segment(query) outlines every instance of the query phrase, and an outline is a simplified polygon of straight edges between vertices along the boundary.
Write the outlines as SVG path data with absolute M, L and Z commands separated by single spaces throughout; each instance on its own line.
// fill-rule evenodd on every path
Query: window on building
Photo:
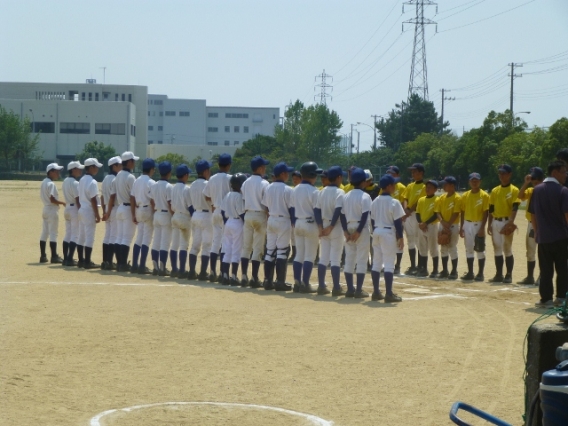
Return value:
M 151 116 L 151 112 L 149 110 L 148 112 L 148 116 Z
M 208 132 L 218 132 L 218 127 L 208 127 Z
M 148 127 L 148 131 L 153 131 L 154 129 L 154 127 L 150 125 Z
M 148 142 L 148 145 L 152 145 L 153 143 L 152 139 L 151 141 L 150 139 Z
M 154 105 L 163 105 L 163 101 L 161 100 L 154 100 Z
M 163 144 L 163 141 L 160 140 L 156 143 L 160 144 Z
M 276 115 L 274 113 L 273 115 L 273 119 L 276 119 Z
M 176 116 L 176 112 L 174 111 L 165 111 L 165 116 Z
M 110 92 L 103 92 L 103 101 L 107 101 L 108 100 L 110 96 Z
M 89 92 L 88 95 L 88 100 L 91 101 L 92 101 L 92 92 Z
M 95 93 L 95 101 L 99 101 L 99 93 L 97 93 L 99 92 Z
M 123 123 L 95 123 L 95 134 L 123 135 L 127 134 L 126 133 L 126 125 Z
M 212 146 L 217 146 L 218 144 L 218 142 L 207 142 L 207 145 Z
M 234 133 L 239 133 L 240 131 L 240 126 L 234 126 Z
M 131 136 L 136 136 L 136 126 L 132 125 L 131 124 L 130 129 Z
M 230 146 L 230 141 L 225 141 L 224 144 L 226 146 Z
M 237 146 L 235 145 L 239 145 L 239 141 L 234 141 L 234 145 Z
M 208 117 L 211 118 L 218 118 L 218 113 L 214 112 L 216 113 L 211 112 L 209 114 L 208 112 Z
M 163 131 L 163 126 L 158 126 L 158 131 Z
M 84 101 L 85 101 L 86 96 L 85 92 L 82 92 L 81 96 L 81 100 Z
M 160 111 L 159 114 L 160 117 L 164 116 L 163 115 L 163 111 Z
M 249 133 L 249 127 L 247 126 L 243 126 L 243 133 Z
M 179 114 L 180 117 L 188 117 L 190 116 L 190 112 L 188 111 L 180 111 Z
M 132 102 L 132 95 L 130 94 L 128 94 L 128 101 L 131 102 Z
M 115 95 L 115 101 L 118 102 L 119 98 L 119 96 L 117 92 Z
M 123 102 L 127 99 L 125 99 L 125 94 L 123 94 L 121 95 L 121 99 Z
M 225 116 L 225 118 L 249 118 L 249 115 L 246 113 L 226 113 Z
M 60 134 L 90 134 L 90 123 L 85 123 L 65 122 L 61 122 L 60 125 Z
M 55 133 L 55 123 L 53 122 L 33 122 L 30 127 L 32 127 L 31 131 L 35 133 L 39 133 L 40 132 L 45 134 L 48 133 Z
M 225 126 L 225 132 L 228 133 L 230 132 L 230 126 Z

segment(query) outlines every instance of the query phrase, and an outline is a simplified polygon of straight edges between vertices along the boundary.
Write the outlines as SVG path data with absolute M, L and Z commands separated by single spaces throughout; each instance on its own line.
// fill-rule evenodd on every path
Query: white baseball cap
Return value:
M 102 164 L 98 162 L 96 158 L 89 158 L 85 160 L 84 165 L 86 167 L 92 166 L 93 165 L 99 168 L 100 168 L 103 166 Z
M 115 164 L 121 164 L 122 162 L 122 160 L 120 156 L 116 156 L 111 158 L 108 160 L 108 165 L 109 167 Z
M 78 161 L 73 161 L 68 164 L 67 169 L 68 171 L 76 168 L 79 169 L 84 169 L 85 166 L 83 165 Z
M 60 166 L 56 163 L 51 163 L 47 166 L 46 171 L 47 172 L 48 172 L 52 170 L 59 170 L 63 169 L 63 166 Z
M 127 151 L 123 153 L 122 152 L 121 159 L 124 162 L 132 159 L 133 160 L 138 161 L 139 159 L 139 157 L 135 156 L 133 152 Z
M 373 176 L 370 170 L 369 169 L 365 169 L 364 171 L 366 176 L 366 180 L 369 181 L 369 180 L 373 180 Z

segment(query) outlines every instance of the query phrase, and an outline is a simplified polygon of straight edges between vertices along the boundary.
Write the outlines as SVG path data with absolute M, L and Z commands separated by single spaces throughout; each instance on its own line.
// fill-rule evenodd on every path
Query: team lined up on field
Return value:
M 220 171 L 211 177 L 211 163 L 201 159 L 196 165 L 197 179 L 190 185 L 186 185 L 191 171 L 185 164 L 175 168 L 176 184 L 169 184 L 174 167 L 166 161 L 158 165 L 150 158 L 142 162 L 142 174 L 137 180 L 131 172 L 139 158 L 129 151 L 108 161 L 111 172 L 103 181 L 100 214 L 98 185 L 93 177 L 103 165 L 93 158 L 68 164 L 69 175 L 63 183 L 64 202 L 60 200 L 53 180 L 58 180 L 61 167 L 54 163 L 47 167 L 48 177 L 42 182 L 41 197 L 44 204 L 42 234 L 40 240 L 41 262 L 47 262 L 46 242 L 49 237 L 53 262 L 90 269 L 100 267 L 91 260 L 96 224 L 105 220 L 102 269 L 114 269 L 114 257 L 117 271 L 215 281 L 225 284 L 325 295 L 364 298 L 370 296 L 362 289 L 372 245 L 372 299 L 393 302 L 402 300 L 392 291 L 393 274 L 400 274 L 405 230 L 411 266 L 405 274 L 442 279 L 457 279 L 457 246 L 460 236 L 465 239 L 468 272 L 461 279 L 484 281 L 485 253 L 474 240 L 485 237 L 485 232 L 492 236 L 497 273 L 490 282 L 511 282 L 514 262 L 512 251 L 513 234 L 500 233 L 507 223 L 514 223 L 521 199 L 529 200 L 533 189 L 527 187 L 530 181 L 535 185 L 545 177 L 542 170 L 534 167 L 520 190 L 510 183 L 512 169 L 507 165 L 499 166 L 500 185 L 489 194 L 480 189 L 481 177 L 475 172 L 469 178 L 471 189 L 460 196 L 456 191 L 456 179 L 450 176 L 441 181 L 445 193 L 436 197 L 439 184 L 436 180 L 424 181 L 425 168 L 419 163 L 410 166 L 413 182 L 406 187 L 400 182 L 398 166 L 391 166 L 377 184 L 369 172 L 353 166 L 346 175 L 337 165 L 324 172 L 313 162 L 304 163 L 298 172 L 280 162 L 273 168 L 273 183 L 264 180 L 269 162 L 258 155 L 251 160 L 251 175 L 230 175 L 231 155 L 222 154 L 218 161 Z M 65 205 L 66 233 L 63 242 L 64 259 L 57 256 L 58 205 Z M 527 237 L 528 275 L 524 283 L 534 282 L 535 246 L 529 225 Z M 293 249 L 294 286 L 285 283 L 291 240 Z M 309 282 L 319 248 L 317 289 Z M 438 246 L 438 233 L 444 228 L 450 236 L 447 244 Z M 347 290 L 340 286 L 340 268 L 345 250 L 344 273 Z M 329 265 L 333 286 L 330 292 L 325 281 Z M 477 248 L 478 272 L 474 275 L 474 248 Z M 386 294 L 378 290 L 382 271 Z M 260 262 L 264 261 L 264 281 L 259 278 Z M 152 179 L 156 166 L 161 177 L 157 183 Z M 317 176 L 322 178 L 323 188 L 314 187 Z M 428 253 L 432 258 L 432 272 L 428 274 Z M 197 256 L 201 254 L 201 270 L 197 274 Z M 136 233 L 130 267 L 129 262 L 131 244 Z M 146 265 L 149 254 L 153 267 L 152 272 Z M 287 185 L 291 173 L 295 188 Z M 247 278 L 250 262 L 252 279 Z M 78 263 L 73 260 L 76 250 L 79 258 Z M 345 174 L 350 182 L 343 186 Z M 165 267 L 170 259 L 171 272 Z M 217 276 L 217 262 L 222 263 Z

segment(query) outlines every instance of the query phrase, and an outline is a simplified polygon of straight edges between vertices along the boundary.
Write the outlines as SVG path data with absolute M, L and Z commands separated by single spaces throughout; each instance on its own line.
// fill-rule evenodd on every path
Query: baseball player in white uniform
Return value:
M 246 175 L 242 173 L 237 173 L 231 177 L 230 182 L 231 191 L 225 196 L 221 204 L 220 208 L 223 219 L 225 222 L 223 240 L 224 256 L 221 263 L 222 284 L 236 286 L 241 284 L 237 277 L 242 247 L 242 241 L 244 217 L 244 203 L 241 192 L 242 185 L 247 179 Z
M 171 219 L 173 212 L 171 208 L 172 192 L 173 186 L 168 182 L 171 177 L 172 167 L 171 162 L 166 161 L 159 163 L 158 168 L 160 175 L 160 180 L 150 187 L 150 196 L 153 201 L 155 211 L 153 221 L 154 228 L 153 245 L 152 249 L 159 252 L 159 264 L 154 263 L 154 274 L 161 276 L 168 276 L 169 272 L 166 267 L 171 241 Z
M 288 166 L 283 162 L 276 164 L 273 171 L 274 175 L 274 181 L 266 189 L 261 203 L 268 209 L 269 216 L 267 224 L 267 240 L 265 257 L 264 262 L 264 273 L 265 277 L 263 287 L 267 290 L 287 291 L 291 290 L 291 286 L 286 284 L 286 280 L 287 260 L 290 248 L 289 246 L 292 226 L 290 213 L 291 207 L 291 196 L 294 190 L 286 184 L 290 174 L 294 169 Z M 276 268 L 276 284 L 272 279 Z
M 300 172 L 302 176 L 302 182 L 293 190 L 290 205 L 293 209 L 295 241 L 296 241 L 296 256 L 293 263 L 294 283 L 293 292 L 309 293 L 313 293 L 317 291 L 310 286 L 310 279 L 314 262 L 317 254 L 319 238 L 319 228 L 315 221 L 315 215 L 314 210 L 316 207 L 319 193 L 318 189 L 314 186 L 317 176 L 323 172 L 315 162 L 305 162 L 300 168 Z
M 230 190 L 230 182 L 231 175 L 228 174 L 230 170 L 232 162 L 232 157 L 228 154 L 224 153 L 219 156 L 218 161 L 219 172 L 212 176 L 209 180 L 205 188 L 205 197 L 212 205 L 212 216 L 213 236 L 210 257 L 210 274 L 209 279 L 211 283 L 217 281 L 216 267 L 219 254 L 222 247 L 222 243 L 224 223 L 220 210 L 220 206 L 223 199 Z
M 103 164 L 98 162 L 96 158 L 89 158 L 84 161 L 85 173 L 79 182 L 78 190 L 80 207 L 79 212 L 80 228 L 78 245 L 79 263 L 80 263 L 84 249 L 84 259 L 82 267 L 86 269 L 91 269 L 99 267 L 99 265 L 94 264 L 91 259 L 94 242 L 96 224 L 101 220 L 98 207 L 98 195 L 99 191 L 97 182 L 94 178 Z
M 339 221 L 345 193 L 339 186 L 342 182 L 343 172 L 339 166 L 332 166 L 326 173 L 329 184 L 319 192 L 318 199 L 315 210 L 316 222 L 319 228 L 320 242 L 320 251 L 318 269 L 318 294 L 329 294 L 325 281 L 327 267 L 331 262 L 331 273 L 333 284 L 332 296 L 339 296 L 345 294 L 339 283 L 340 275 L 341 259 L 344 246 L 344 238 L 341 226 Z
M 199 160 L 196 164 L 196 171 L 199 177 L 190 185 L 190 195 L 192 203 L 192 208 L 190 212 L 192 215 L 191 223 L 192 239 L 192 244 L 189 256 L 189 270 L 188 279 L 197 279 L 203 281 L 208 280 L 207 270 L 210 254 L 213 234 L 212 223 L 212 205 L 207 200 L 204 194 L 205 187 L 208 185 L 208 181 L 210 174 L 211 163 L 205 160 Z M 199 274 L 196 278 L 196 268 L 197 256 L 201 251 L 201 269 Z
M 50 241 L 51 259 L 51 263 L 62 263 L 63 259 L 60 258 L 57 253 L 57 243 L 59 216 L 58 211 L 60 205 L 65 205 L 65 202 L 59 200 L 58 191 L 53 181 L 60 179 L 60 170 L 64 168 L 56 163 L 51 163 L 46 167 L 47 176 L 42 182 L 40 190 L 40 198 L 44 206 L 42 214 L 42 230 L 40 238 L 40 263 L 47 263 L 48 259 L 46 253 L 46 247 L 48 236 Z
M 191 232 L 191 218 L 189 209 L 192 205 L 190 189 L 187 183 L 191 171 L 187 165 L 181 164 L 176 169 L 177 184 L 173 185 L 171 207 L 174 213 L 171 220 L 172 230 L 172 242 L 170 252 L 170 257 L 172 268 L 171 277 L 183 278 L 187 278 L 187 274 L 186 269 L 189 243 Z M 179 255 L 179 267 L 177 263 Z
M 122 169 L 122 161 L 120 156 L 116 156 L 108 159 L 108 164 L 110 172 L 104 179 L 102 183 L 102 189 L 101 204 L 103 212 L 103 220 L 105 223 L 105 235 L 103 241 L 103 261 L 101 264 L 101 269 L 106 270 L 114 270 L 113 259 L 118 240 L 118 226 L 116 217 L 117 207 L 116 203 L 110 210 L 110 200 L 114 191 L 113 186 L 114 180 L 116 176 Z
M 63 241 L 63 266 L 76 266 L 76 262 L 73 259 L 79 235 L 79 226 L 78 211 L 79 207 L 78 186 L 79 183 L 77 179 L 81 177 L 84 166 L 78 161 L 72 161 L 67 165 L 68 176 L 63 182 L 62 188 L 66 206 L 64 211 L 65 225 L 65 235 Z
M 342 213 L 340 218 L 346 241 L 345 248 L 345 258 L 344 273 L 348 289 L 344 297 L 366 298 L 370 295 L 362 289 L 367 268 L 367 261 L 370 249 L 370 235 L 368 218 L 371 207 L 371 197 L 365 192 L 361 188 L 365 185 L 366 177 L 365 171 L 359 168 L 355 168 L 351 170 L 350 181 L 354 188 L 345 194 L 343 204 Z M 357 277 L 356 290 L 353 281 L 353 275 L 356 272 Z
M 136 239 L 133 248 L 133 252 L 131 273 L 145 274 L 149 274 L 151 271 L 146 265 L 154 230 L 153 219 L 154 221 L 154 203 L 151 197 L 150 191 L 155 182 L 152 178 L 155 172 L 156 164 L 152 158 L 145 158 L 142 163 L 142 173 L 133 184 L 131 191 L 131 201 L 135 208 Z M 156 266 L 159 261 L 159 252 L 156 250 L 152 250 L 152 259 Z
M 389 174 L 385 174 L 378 183 L 382 190 L 381 194 L 372 202 L 371 209 L 371 220 L 373 231 L 373 261 L 371 275 L 372 275 L 373 289 L 372 300 L 377 301 L 384 299 L 386 303 L 399 302 L 403 300 L 392 291 L 397 250 L 402 250 L 404 245 L 402 219 L 405 215 L 404 210 L 399 200 L 393 198 L 391 194 L 396 190 L 396 179 Z M 384 275 L 386 294 L 384 297 L 379 289 L 380 275 L 380 271 L 384 265 Z
M 253 173 L 242 185 L 241 192 L 244 199 L 245 215 L 245 219 L 243 233 L 243 244 L 241 256 L 242 278 L 241 285 L 245 286 L 249 285 L 253 288 L 259 288 L 262 284 L 258 277 L 260 266 L 261 256 L 263 252 L 266 237 L 267 215 L 265 207 L 262 204 L 262 199 L 265 191 L 269 184 L 263 177 L 266 172 L 266 166 L 270 163 L 260 156 L 256 156 L 251 161 L 251 168 Z M 248 282 L 248 268 L 250 258 L 252 265 L 252 278 Z
M 292 229 L 291 236 L 291 254 L 290 254 L 288 259 L 288 263 L 292 263 L 294 258 L 295 258 L 296 254 L 295 238 L 293 230 Z M 291 175 L 292 185 L 293 188 L 300 184 L 302 180 L 300 172 L 295 170 L 296 171 L 293 171 Z

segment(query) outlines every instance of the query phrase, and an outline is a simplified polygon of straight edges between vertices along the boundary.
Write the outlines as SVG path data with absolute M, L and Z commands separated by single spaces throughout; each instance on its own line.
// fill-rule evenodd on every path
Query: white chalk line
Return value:
M 321 426 L 332 426 L 333 422 L 321 418 L 314 415 L 295 411 L 282 408 L 263 405 L 239 403 L 211 402 L 166 402 L 162 403 L 158 403 L 139 405 L 118 409 L 107 410 L 96 415 L 90 421 L 90 426 L 101 426 L 100 420 L 109 415 L 120 411 L 128 413 L 136 410 L 164 406 L 215 406 L 229 408 L 237 408 L 263 410 L 272 411 L 281 413 L 302 418 L 310 422 L 311 424 Z

